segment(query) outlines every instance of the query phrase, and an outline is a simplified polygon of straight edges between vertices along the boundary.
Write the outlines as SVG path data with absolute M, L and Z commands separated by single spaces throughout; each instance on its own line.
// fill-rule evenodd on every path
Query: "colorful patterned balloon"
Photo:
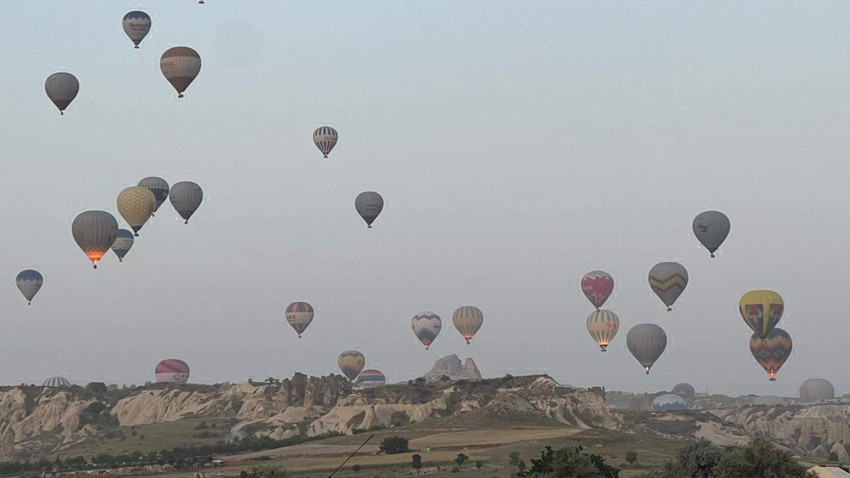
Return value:
M 190 371 L 188 365 L 184 361 L 177 359 L 165 359 L 158 363 L 155 369 L 155 377 L 157 382 L 162 383 L 175 383 L 182 384 L 188 381 Z
M 364 355 L 358 351 L 354 350 L 345 350 L 338 357 L 338 366 L 343 373 L 349 380 L 353 382 L 361 372 L 365 366 L 365 362 L 366 360 Z
M 602 352 L 606 351 L 607 347 L 616 335 L 618 331 L 620 323 L 618 316 L 613 312 L 608 310 L 601 309 L 593 312 L 587 317 L 586 325 L 587 329 L 591 336 L 597 343 L 600 347 Z
M 411 322 L 413 332 L 416 336 L 425 346 L 427 351 L 440 332 L 442 326 L 442 322 L 439 316 L 432 312 L 425 311 L 415 315 Z
M 462 335 L 468 344 L 483 324 L 483 313 L 479 308 L 472 306 L 461 306 L 453 313 L 453 323 L 455 327 Z
M 687 271 L 682 265 L 675 262 L 662 262 L 653 266 L 649 273 L 649 284 L 651 288 L 667 307 L 668 312 L 672 310 L 672 306 L 687 286 L 688 280 L 688 275 Z
M 583 292 L 587 298 L 594 306 L 597 309 L 601 308 L 613 291 L 614 283 L 612 276 L 605 271 L 592 271 L 584 275 L 581 281 L 581 287 Z
M 769 290 L 753 290 L 744 294 L 739 302 L 739 311 L 742 317 L 749 327 L 761 338 L 765 338 L 778 323 L 783 316 L 784 308 L 784 302 L 781 296 L 776 292 Z
M 28 269 L 19 273 L 16 278 L 16 284 L 21 293 L 24 295 L 30 305 L 34 297 L 39 291 L 43 284 L 43 277 L 37 270 Z
M 753 334 L 750 339 L 750 349 L 757 362 L 763 367 L 768 374 L 770 381 L 775 381 L 776 374 L 786 361 L 792 350 L 793 343 L 789 334 L 780 328 L 773 328 L 765 338 L 760 338 L 757 334 Z
M 303 333 L 313 320 L 314 314 L 314 309 L 308 302 L 293 302 L 286 308 L 285 315 L 287 321 L 297 333 L 300 339 Z

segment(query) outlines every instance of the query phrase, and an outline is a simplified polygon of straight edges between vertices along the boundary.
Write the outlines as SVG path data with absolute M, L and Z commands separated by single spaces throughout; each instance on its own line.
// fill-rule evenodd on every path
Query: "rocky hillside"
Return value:
M 563 387 L 547 376 L 512 377 L 475 381 L 442 381 L 429 384 L 422 380 L 370 389 L 354 390 L 343 376 L 310 377 L 297 373 L 293 378 L 271 383 L 166 386 L 155 385 L 112 391 L 95 392 L 78 387 L 59 389 L 36 387 L 13 387 L 0 389 L 0 458 L 14 458 L 60 452 L 74 445 L 98 439 L 117 428 L 176 421 L 186 418 L 229 418 L 239 422 L 231 432 L 236 436 L 268 436 L 277 439 L 318 436 L 330 433 L 350 434 L 360 431 L 439 419 L 465 426 L 531 421 L 587 427 L 616 427 L 618 422 L 607 407 L 602 389 L 580 390 Z
M 473 359 L 469 356 L 462 364 L 460 359 L 455 353 L 438 359 L 433 367 L 424 377 L 429 382 L 437 381 L 447 378 L 453 380 L 480 380 L 482 376 L 477 367 Z

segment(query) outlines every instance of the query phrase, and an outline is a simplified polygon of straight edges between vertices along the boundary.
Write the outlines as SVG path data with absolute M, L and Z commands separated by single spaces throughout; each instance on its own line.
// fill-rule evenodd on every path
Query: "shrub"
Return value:
M 412 467 L 417 470 L 421 469 L 423 465 L 421 459 L 421 455 L 417 454 L 413 454 L 415 455 L 412 455 Z
M 483 466 L 483 462 L 481 461 L 476 461 L 475 465 L 476 469 L 481 469 Z
M 463 464 L 467 461 L 469 457 L 463 453 L 459 453 L 461 454 L 458 454 L 454 461 L 458 466 L 462 468 Z
M 638 456 L 637 452 L 631 451 L 626 453 L 625 457 L 626 463 L 627 461 L 630 465 L 634 465 L 637 462 Z
M 384 439 L 379 446 L 380 450 L 387 454 L 394 454 L 403 453 L 408 451 L 408 439 L 398 436 L 391 436 Z
M 361 470 L 362 469 L 360 465 L 358 464 L 356 464 L 352 466 L 352 469 L 355 473 L 359 473 Z

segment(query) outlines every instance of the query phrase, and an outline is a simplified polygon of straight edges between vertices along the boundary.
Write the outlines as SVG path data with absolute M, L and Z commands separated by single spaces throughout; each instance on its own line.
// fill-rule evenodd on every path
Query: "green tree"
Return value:
M 387 454 L 394 454 L 403 453 L 408 451 L 408 439 L 403 437 L 397 436 L 391 436 L 384 439 L 379 446 L 380 450 Z
M 619 470 L 606 464 L 604 459 L 598 455 L 582 453 L 582 446 L 567 447 L 554 450 L 549 445 L 541 454 L 540 459 L 532 459 L 532 465 L 528 470 L 518 472 L 519 477 L 537 478 L 549 477 L 556 478 L 619 478 Z
M 718 467 L 718 477 L 725 478 L 775 477 L 782 478 L 805 478 L 809 476 L 807 469 L 795 461 L 790 453 L 778 449 L 770 440 L 763 436 L 758 436 L 742 447 L 730 447 L 723 454 Z
M 476 469 L 480 469 L 479 470 L 483 467 L 483 462 L 481 461 L 476 461 L 475 464 Z
M 634 465 L 637 461 L 638 457 L 638 455 L 635 451 L 631 451 L 626 453 L 625 457 L 626 463 L 627 461 L 630 465 Z
M 281 467 L 277 466 L 254 466 L 248 473 L 248 478 L 284 478 L 287 473 L 285 469 Z
M 463 453 L 459 453 L 461 454 L 458 454 L 454 461 L 459 466 L 457 467 L 462 468 L 463 464 L 467 461 L 469 457 Z
M 352 466 L 352 469 L 355 473 L 359 473 L 360 472 L 362 468 L 359 464 L 356 464 Z
M 86 385 L 86 390 L 96 395 L 102 395 L 106 394 L 108 390 L 106 385 L 102 382 L 92 382 Z
M 515 451 L 510 453 L 509 458 L 509 462 L 510 466 L 514 467 L 518 467 L 520 462 L 521 462 L 520 454 Z
M 422 463 L 421 456 L 420 454 L 415 454 L 411 456 L 412 460 L 412 467 L 417 471 L 421 469 L 423 465 Z

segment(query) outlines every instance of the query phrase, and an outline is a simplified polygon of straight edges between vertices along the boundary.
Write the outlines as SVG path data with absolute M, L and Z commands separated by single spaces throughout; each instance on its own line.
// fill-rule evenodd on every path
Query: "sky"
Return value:
M 0 2 L 0 56 L 4 65 L 0 123 L 3 173 L 0 177 L 0 277 L 7 276 L 7 287 L 0 287 L 0 384 L 35 383 L 57 374 L 76 382 L 145 383 L 159 359 L 175 357 L 189 362 L 192 382 L 209 383 L 335 372 L 338 352 L 357 348 L 394 383 L 423 375 L 441 355 L 472 356 L 484 375 L 546 373 L 566 384 L 632 391 L 666 390 L 685 380 L 702 392 L 794 395 L 803 379 L 830 378 L 839 394 L 850 393 L 847 284 L 848 202 L 850 101 L 850 3 L 834 1 L 812 6 L 803 2 L 395 1 L 173 1 L 121 2 Z M 186 226 L 167 203 L 144 228 L 122 265 L 111 254 L 95 272 L 71 237 L 71 221 L 84 210 L 102 209 L 117 215 L 115 198 L 121 190 L 152 174 L 173 183 L 189 179 L 204 187 L 204 202 Z M 737 312 L 738 299 L 746 290 L 770 288 L 782 293 L 787 307 L 780 325 L 794 337 L 794 351 L 773 384 L 748 351 L 750 331 Z M 619 315 L 622 329 L 603 355 L 584 328 L 592 307 L 580 291 L 580 277 L 594 268 L 611 272 L 617 285 L 606 306 Z M 646 322 L 659 324 L 668 332 L 669 346 L 648 377 L 624 345 L 629 327 Z M 180 45 L 197 49 L 204 65 L 181 100 L 159 71 L 158 58 L 167 48 Z M 688 269 L 691 282 L 670 313 L 650 290 L 646 275 L 653 264 L 676 260 Z M 732 220 L 731 234 L 713 260 L 690 231 L 693 216 L 706 209 L 723 210 Z M 43 80 L 56 71 L 70 71 L 80 79 L 80 93 L 62 117 L 44 93 Z M 468 347 L 451 324 L 452 311 L 462 305 L 477 305 L 485 314 L 484 326 Z M 444 329 L 428 352 L 410 332 L 411 316 L 426 309 L 442 315 Z M 153 29 L 136 51 L 120 26 L 124 13 L 137 8 L 151 14 Z M 386 199 L 384 211 L 369 230 L 353 209 L 357 193 L 375 189 Z M 283 320 L 284 308 L 297 299 L 313 304 L 316 317 L 301 340 Z M 29 307 L 14 285 L 15 274 L 28 267 L 42 271 L 46 284 Z M 336 127 L 341 138 L 329 159 L 323 159 L 310 137 L 321 124 Z

